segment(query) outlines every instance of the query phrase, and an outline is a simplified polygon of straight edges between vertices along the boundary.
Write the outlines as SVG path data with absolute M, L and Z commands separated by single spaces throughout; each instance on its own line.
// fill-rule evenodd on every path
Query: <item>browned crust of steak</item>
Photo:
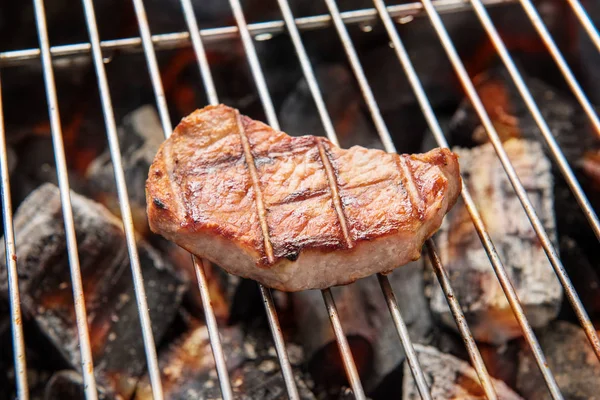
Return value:
M 445 214 L 456 202 L 461 186 L 457 157 L 447 149 L 438 149 L 420 155 L 398 155 L 356 146 L 345 151 L 324 138 L 310 136 L 292 137 L 242 115 L 235 109 L 221 105 L 198 110 L 182 120 L 170 138 L 161 146 L 150 169 L 147 185 L 148 215 L 151 229 L 193 253 L 219 265 L 231 273 L 256 280 L 270 287 L 291 291 L 345 284 L 376 272 L 386 272 L 419 257 L 423 242 L 438 229 Z

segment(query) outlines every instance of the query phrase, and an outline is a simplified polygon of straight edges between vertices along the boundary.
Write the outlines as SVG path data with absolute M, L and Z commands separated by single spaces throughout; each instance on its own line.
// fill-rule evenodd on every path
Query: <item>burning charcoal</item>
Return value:
M 324 305 L 322 293 L 316 289 L 292 293 L 293 307 L 295 312 L 299 338 L 305 352 L 309 370 L 318 383 L 326 385 L 340 385 L 346 382 L 345 372 L 329 317 Z M 372 370 L 374 351 L 373 342 L 376 333 L 373 327 L 369 324 L 367 304 L 361 287 L 357 284 L 336 287 L 332 289 L 339 316 L 360 374 L 365 376 Z
M 442 353 L 434 348 L 416 344 L 415 349 L 431 391 L 432 399 L 466 399 L 473 400 L 486 398 L 485 394 L 479 383 L 479 379 L 474 369 L 467 363 L 450 355 Z M 404 400 L 417 400 L 421 398 L 410 371 L 410 367 L 405 362 L 402 398 Z M 491 379 L 499 399 L 506 400 L 518 400 L 522 398 L 514 392 L 502 381 Z
M 483 218 L 486 227 L 505 266 L 532 326 L 543 327 L 556 317 L 562 300 L 562 289 L 520 203 L 490 143 L 470 150 L 459 148 L 455 150 L 460 157 L 463 177 Z M 520 335 L 521 331 L 494 273 L 467 211 L 461 204 L 457 204 L 448 214 L 436 239 L 442 261 L 450 277 L 452 285 L 475 338 L 488 343 L 501 344 Z M 555 231 L 550 166 L 542 151 L 540 143 L 514 139 L 503 144 L 522 182 L 535 209 L 551 239 L 555 239 Z M 456 327 L 442 291 L 439 285 L 432 285 L 431 310 L 448 327 Z
M 560 146 L 570 164 L 574 166 L 581 161 L 585 152 L 600 146 L 600 141 L 593 131 L 579 105 L 572 99 L 561 94 L 545 83 L 537 79 L 525 76 L 526 82 L 541 112 L 557 142 Z M 503 141 L 516 137 L 545 143 L 541 133 L 508 74 L 502 69 L 494 69 L 476 78 L 476 88 L 495 127 Z M 451 143 L 454 145 L 471 147 L 488 141 L 488 137 L 481 125 L 480 121 L 469 102 L 465 100 L 453 118 L 450 129 Z M 546 146 L 543 151 L 547 152 Z
M 541 111 L 553 135 L 560 146 L 581 185 L 593 206 L 597 209 L 600 204 L 600 180 L 596 171 L 600 170 L 597 155 L 600 148 L 600 141 L 590 125 L 583 111 L 574 99 L 559 92 L 540 80 L 525 76 L 526 82 Z M 560 238 L 560 249 L 561 255 L 577 253 L 582 255 L 593 272 L 581 280 L 583 272 L 577 257 L 562 257 L 569 276 L 578 277 L 580 283 L 575 282 L 575 286 L 578 291 L 590 291 L 585 279 L 595 282 L 600 282 L 600 259 L 597 252 L 597 240 L 572 193 L 554 162 L 552 168 L 554 179 L 554 199 L 557 231 Z M 506 72 L 500 69 L 494 69 L 477 78 L 477 88 L 488 113 L 503 140 L 513 137 L 520 137 L 544 143 L 542 135 Z M 465 101 L 453 118 L 450 131 L 452 144 L 470 147 L 488 140 L 472 107 Z M 544 150 L 550 159 L 546 145 Z
M 128 192 L 131 203 L 135 226 L 138 232 L 145 233 L 149 230 L 146 215 L 145 186 L 149 168 L 159 147 L 164 140 L 163 131 L 155 109 L 151 106 L 143 106 L 129 114 L 123 119 L 123 125 L 118 129 L 119 140 Z M 120 211 L 113 166 L 108 149 L 91 163 L 86 174 L 92 184 L 93 196 L 116 215 L 120 215 Z
M 233 390 L 237 398 L 244 400 L 259 399 L 272 400 L 287 399 L 287 394 L 274 347 L 265 345 L 271 341 L 266 332 L 244 334 L 238 325 L 220 330 Z M 220 389 L 207 329 L 205 325 L 197 325 L 160 355 L 159 361 L 166 400 L 173 400 L 197 398 L 208 399 L 216 399 L 221 397 Z M 288 352 L 302 400 L 313 400 L 314 396 L 303 381 L 302 375 L 297 368 L 301 360 L 300 350 L 296 345 L 288 344 Z M 153 399 L 149 379 L 146 375 L 141 381 L 136 392 L 136 400 Z
M 127 397 L 133 392 L 137 379 L 144 371 L 146 362 L 139 320 L 124 234 L 120 222 L 102 206 L 72 192 L 71 196 L 91 341 L 92 351 L 99 383 L 109 392 Z M 25 315 L 31 318 L 55 351 L 73 368 L 79 368 L 80 360 L 68 261 L 58 188 L 47 183 L 30 195 L 18 209 L 14 219 L 22 301 Z M 140 239 L 137 244 L 146 288 L 155 341 L 159 342 L 175 316 L 183 294 L 184 286 L 172 269 L 153 248 Z M 6 281 L 1 281 L 2 295 L 6 294 Z
M 355 87 L 353 74 L 344 66 L 335 64 L 317 66 L 315 73 L 337 133 L 341 147 L 347 148 L 353 145 L 361 145 L 366 147 L 383 148 L 370 122 L 361 109 L 361 96 L 359 90 Z M 305 79 L 303 77 L 298 83 L 293 91 L 288 95 L 283 103 L 280 113 L 280 118 L 283 130 L 294 135 L 304 135 L 308 134 L 325 136 L 322 122 L 318 114 L 311 94 Z
M 564 321 L 556 321 L 547 327 L 537 332 L 537 336 L 546 357 L 548 365 L 553 373 L 565 399 L 569 400 L 588 399 L 600 399 L 600 365 L 583 331 L 580 327 Z M 545 399 L 551 397 L 529 348 L 523 343 L 519 356 L 517 388 L 527 399 Z
M 371 276 L 357 282 L 363 292 L 363 299 L 366 305 L 368 325 L 374 330 L 374 338 L 372 342 L 374 353 L 374 359 L 372 372 L 364 382 L 365 388 L 368 392 L 375 390 L 384 382 L 385 389 L 394 393 L 400 393 L 400 382 L 396 379 L 389 379 L 389 377 L 400 373 L 405 354 L 380 286 L 377 277 Z M 411 338 L 415 342 L 424 342 L 432 327 L 432 320 L 424 292 L 423 265 L 422 261 L 417 261 L 401 267 L 389 274 L 388 278 L 395 293 L 402 317 L 408 328 Z

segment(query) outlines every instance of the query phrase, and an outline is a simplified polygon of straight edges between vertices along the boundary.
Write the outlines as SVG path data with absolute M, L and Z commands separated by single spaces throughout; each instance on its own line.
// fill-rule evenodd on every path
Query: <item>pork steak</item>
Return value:
M 162 144 L 151 166 L 146 186 L 149 222 L 151 229 L 196 255 L 215 263 L 231 273 L 258 281 L 269 287 L 288 292 L 346 284 L 374 273 L 386 273 L 419 257 L 422 244 L 439 228 L 445 214 L 456 202 L 461 186 L 457 156 L 447 149 L 437 149 L 424 154 L 400 155 L 355 146 L 347 150 L 338 148 L 325 138 L 311 136 L 293 137 L 240 114 L 238 110 L 220 104 L 199 109 L 182 120 L 169 139 Z

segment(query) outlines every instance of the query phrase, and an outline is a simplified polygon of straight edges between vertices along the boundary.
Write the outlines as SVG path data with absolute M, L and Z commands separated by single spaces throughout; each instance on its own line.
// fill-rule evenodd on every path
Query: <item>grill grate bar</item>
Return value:
M 219 101 L 207 58 L 203 43 L 198 26 L 195 12 L 192 5 L 191 0 L 181 0 L 183 12 L 189 32 L 192 43 L 197 60 L 200 75 L 202 78 L 208 101 L 211 105 L 217 105 Z
M 422 0 L 432 23 L 449 58 L 466 92 L 482 122 L 493 146 L 523 207 L 529 218 L 551 263 L 567 292 L 571 291 L 574 297 L 578 298 L 568 278 L 552 244 L 528 198 L 526 192 L 511 163 L 504 149 L 497 133 L 469 77 L 440 18 L 430 0 Z M 534 355 L 554 399 L 563 398 L 554 377 L 546 363 L 544 356 L 540 348 L 540 352 L 534 351 Z M 518 320 L 524 328 L 523 322 L 526 322 L 526 330 L 532 329 L 523 314 L 523 319 Z M 515 306 L 522 310 L 515 293 Z M 531 331 L 531 339 L 535 336 Z
M 366 398 L 355 363 L 346 337 L 344 333 L 332 293 L 330 289 L 324 289 L 322 292 L 323 298 L 332 326 L 340 353 L 349 382 L 356 400 L 366 400 Z
M 162 389 L 156 349 L 149 312 L 147 299 L 136 241 L 132 215 L 120 148 L 110 91 L 105 71 L 96 18 L 92 0 L 83 0 L 85 17 L 92 48 L 92 54 L 98 82 L 111 159 L 113 164 L 122 221 L 126 239 L 139 317 L 142 330 L 142 335 L 152 390 L 155 399 L 162 399 Z
M 150 36 L 156 49 L 166 49 L 181 48 L 189 45 L 190 37 L 189 32 L 176 32 Z M 136 51 L 143 50 L 143 41 L 141 37 L 128 38 L 102 41 L 101 46 L 103 50 Z M 199 32 L 205 42 L 211 42 L 237 38 L 239 34 L 237 26 L 223 27 L 204 29 Z M 17 63 L 28 60 L 40 58 L 40 48 L 28 49 L 4 52 L 0 53 L 0 63 Z M 52 56 L 72 56 L 89 54 L 92 46 L 88 43 L 73 44 L 54 46 L 50 48 Z M 298 18 L 296 22 L 299 29 L 304 30 L 313 30 L 329 26 L 331 22 L 331 16 L 325 14 Z M 341 16 L 346 24 L 354 24 L 373 21 L 377 18 L 376 12 L 373 8 L 352 11 L 342 12 Z M 420 2 L 415 2 L 400 5 L 388 6 L 387 8 L 391 16 L 395 18 L 405 16 L 418 16 L 423 14 L 423 8 Z M 284 21 L 279 20 L 248 24 L 248 29 L 252 35 L 267 33 L 282 33 L 285 29 Z M 440 13 L 449 13 L 463 11 L 469 8 L 464 0 L 438 0 L 433 2 Z M 484 4 L 488 7 L 517 2 L 518 0 L 484 0 Z
M 415 351 L 406 325 L 401 315 L 397 300 L 389 280 L 384 274 L 377 274 L 378 280 L 389 310 L 407 357 L 407 361 L 414 379 L 421 398 L 424 400 L 432 400 L 432 396 L 419 361 Z
M 308 56 L 305 49 L 293 16 L 288 0 L 278 0 L 279 5 L 286 24 L 287 29 L 299 59 L 303 72 L 316 105 L 324 128 L 329 139 L 335 144 L 339 146 L 339 141 L 335 132 L 332 121 L 327 110 L 317 81 Z M 409 365 L 422 398 L 430 399 L 431 397 L 422 369 L 417 358 L 405 324 L 403 320 L 394 294 L 388 278 L 382 275 L 378 275 L 381 288 L 406 354 L 408 359 Z
M 498 398 L 486 367 L 457 300 L 453 292 L 450 281 L 438 255 L 433 240 L 428 240 L 426 245 L 428 253 L 438 280 L 443 290 L 451 311 L 463 338 L 472 363 L 475 368 L 486 395 L 490 400 Z M 444 137 L 443 133 L 407 52 L 392 21 L 391 17 L 387 11 L 383 0 L 373 0 L 390 38 L 397 56 L 404 70 L 421 108 L 425 118 L 439 146 L 444 147 L 449 147 Z M 461 195 L 470 199 L 467 187 L 463 184 Z M 473 219 L 482 219 L 479 215 L 472 214 Z M 489 236 L 485 230 L 483 234 Z
M 21 305 L 18 282 L 17 263 L 17 258 L 15 246 L 15 235 L 13 225 L 13 215 L 11 199 L 10 181 L 8 167 L 8 157 L 6 145 L 6 138 L 4 124 L 4 117 L 2 101 L 1 82 L 0 83 L 0 167 L 1 181 L 0 192 L 2 203 L 3 226 L 5 247 L 10 307 L 12 338 L 13 345 L 15 374 L 17 389 L 17 395 L 19 400 L 27 400 L 29 397 L 29 391 L 27 381 L 26 353 L 25 349 L 22 320 Z
M 192 256 L 192 259 L 197 278 L 210 341 L 216 368 L 223 397 L 228 400 L 233 398 L 226 362 L 210 298 L 205 273 L 203 267 L 204 261 Z M 140 33 L 142 40 L 148 68 L 156 100 L 164 135 L 167 139 L 172 134 L 172 124 L 167 105 L 157 60 L 151 37 L 148 21 L 143 2 L 142 0 L 133 0 Z M 163 394 L 162 389 L 159 392 L 162 399 Z M 158 377 L 158 383 L 160 386 L 160 374 Z
M 519 73 L 514 63 L 480 0 L 471 0 L 475 10 L 498 52 L 540 129 L 553 155 L 572 191 L 590 223 L 596 235 L 600 240 L 600 222 L 571 169 L 558 145 L 554 139 L 550 130 L 523 79 Z M 568 297 L 587 336 L 598 358 L 600 359 L 600 340 L 575 290 L 568 280 L 563 284 Z M 557 272 L 562 283 L 564 278 Z
M 230 0 L 230 4 L 240 32 L 240 36 L 261 101 L 267 117 L 267 121 L 274 129 L 279 130 L 279 123 L 268 89 L 264 75 L 257 56 L 255 47 L 251 36 L 240 4 L 238 0 Z M 358 373 L 357 368 L 352 355 L 346 338 L 343 331 L 332 293 L 330 289 L 324 289 L 322 292 L 323 297 L 342 357 L 342 360 L 352 389 L 357 399 L 366 399 Z M 285 361 L 289 362 L 286 357 Z
M 288 0 L 277 0 L 285 22 L 287 31 L 292 41 L 307 83 L 310 91 L 313 98 L 326 134 L 330 141 L 339 146 L 339 142 L 331 119 L 328 112 L 312 67 L 311 63 L 301 39 L 296 20 L 293 16 Z
M 563 75 L 569 86 L 595 128 L 597 134 L 600 135 L 600 120 L 589 100 L 585 94 L 561 53 L 537 11 L 530 0 L 519 0 L 522 6 L 531 22 L 546 46 L 552 57 Z M 599 232 L 596 230 L 596 234 L 600 240 Z
M 594 25 L 589 16 L 579 1 L 580 0 L 567 0 L 582 25 L 586 31 L 588 35 L 600 53 L 600 35 Z
M 490 400 L 496 400 L 498 397 L 480 352 L 469 328 L 464 315 L 452 288 L 450 279 L 447 273 L 444 269 L 436 249 L 434 241 L 430 239 L 425 246 L 431 261 L 433 269 L 440 284 L 443 290 L 450 309 L 457 324 L 458 329 L 464 341 L 472 363 L 477 373 L 486 396 Z
M 226 400 L 233 400 L 233 395 L 225 357 L 219 335 L 218 327 L 211 301 L 207 282 L 205 274 L 205 264 L 208 261 L 192 256 L 192 258 L 201 296 L 202 304 L 210 340 L 212 353 L 214 358 L 222 396 Z
M 212 306 L 203 266 L 201 264 L 208 261 L 201 260 L 194 256 L 192 256 L 201 295 L 203 308 L 208 329 L 211 344 L 211 348 L 215 362 L 221 391 L 223 398 L 227 400 L 233 399 L 233 393 L 225 357 L 219 337 L 218 328 L 216 320 Z M 201 37 L 200 36 L 195 13 L 190 0 L 181 0 L 182 7 L 186 22 L 189 30 L 197 60 L 200 74 L 202 78 L 207 96 L 210 104 L 218 104 L 218 99 L 212 76 Z M 264 296 L 265 304 L 267 300 Z
M 35 18 L 40 46 L 42 66 L 50 120 L 52 140 L 53 144 L 65 231 L 71 278 L 78 335 L 80 347 L 82 372 L 86 399 L 94 400 L 98 398 L 87 319 L 77 244 L 72 207 L 70 196 L 70 191 L 62 131 L 57 98 L 57 93 L 52 65 L 46 21 L 46 15 L 43 0 L 33 0 L 34 6 Z

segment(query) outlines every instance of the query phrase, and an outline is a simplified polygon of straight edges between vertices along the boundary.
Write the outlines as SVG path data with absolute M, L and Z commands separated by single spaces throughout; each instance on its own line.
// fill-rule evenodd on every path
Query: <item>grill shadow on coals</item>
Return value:
M 6 241 L 0 278 L 0 399 L 230 399 L 443 399 L 596 398 L 600 392 L 599 344 L 590 347 L 600 315 L 600 264 L 597 219 L 592 212 L 600 203 L 600 127 L 585 94 L 597 103 L 600 38 L 587 31 L 578 1 L 539 0 L 535 5 L 554 42 L 545 42 L 530 21 L 535 15 L 523 0 L 470 0 L 477 12 L 460 0 L 414 3 L 371 1 L 248 0 L 240 2 L 213 0 L 58 1 L 0 4 L 0 117 L 3 215 Z M 145 180 L 156 151 L 176 121 L 196 109 L 219 101 L 294 135 L 325 135 L 345 148 L 356 145 L 410 154 L 449 144 L 460 156 L 465 190 L 420 259 L 384 277 L 371 276 L 348 286 L 289 294 L 269 290 L 226 273 L 150 232 L 146 216 Z M 534 104 L 525 102 L 508 64 L 513 59 Z M 512 59 L 508 61 L 484 24 L 488 14 Z M 590 2 L 583 4 L 597 25 L 600 20 L 600 8 Z M 505 172 L 498 143 L 515 171 L 512 180 Z M 514 187 L 520 185 L 531 204 L 526 212 Z M 563 266 L 576 291 L 554 273 Z M 554 151 L 544 134 L 544 123 L 557 142 Z M 554 53 L 548 51 L 555 43 L 571 70 Z M 461 61 L 447 57 L 452 44 Z M 436 24 L 436 10 L 442 14 L 443 28 Z M 71 189 L 70 203 L 60 196 Z M 538 231 L 529 222 L 539 217 Z M 444 42 L 444 26 L 452 43 Z M 468 81 L 460 80 L 461 67 Z

